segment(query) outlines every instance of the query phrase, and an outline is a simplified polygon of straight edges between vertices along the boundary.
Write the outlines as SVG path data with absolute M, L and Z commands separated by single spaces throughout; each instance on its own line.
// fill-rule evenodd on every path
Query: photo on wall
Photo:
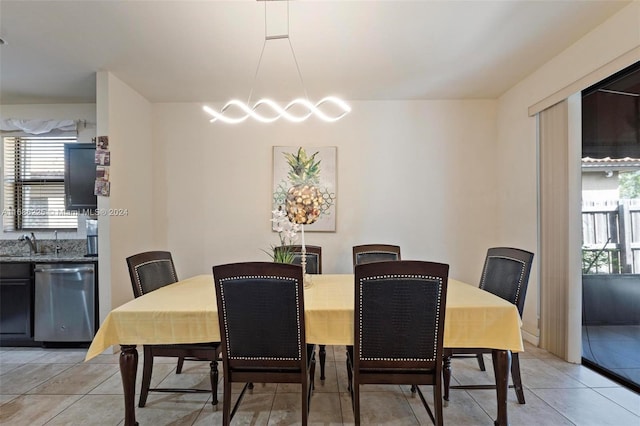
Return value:
M 96 150 L 95 155 L 95 164 L 105 166 L 109 166 L 110 164 L 110 151 L 106 151 Z
M 110 182 L 108 181 L 96 180 L 95 182 L 94 195 L 107 197 L 110 196 Z
M 97 166 L 96 169 L 96 180 L 103 181 L 109 181 L 109 167 L 105 166 Z
M 109 150 L 109 143 L 108 136 L 100 136 L 96 138 L 96 149 L 98 150 L 105 151 Z

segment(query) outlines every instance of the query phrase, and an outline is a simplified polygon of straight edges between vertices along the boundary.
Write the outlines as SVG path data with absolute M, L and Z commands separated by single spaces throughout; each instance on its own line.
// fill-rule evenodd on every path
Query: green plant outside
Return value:
M 631 199 L 640 198 L 640 170 L 633 172 L 624 172 L 619 174 L 620 194 L 620 198 L 625 199 Z
M 600 273 L 617 274 L 621 272 L 620 270 L 619 259 L 617 250 L 606 250 L 602 251 L 582 249 L 582 274 L 596 274 Z M 603 269 L 607 270 L 609 266 L 611 267 L 611 271 L 599 272 Z M 608 260 L 611 256 L 611 261 L 610 265 Z

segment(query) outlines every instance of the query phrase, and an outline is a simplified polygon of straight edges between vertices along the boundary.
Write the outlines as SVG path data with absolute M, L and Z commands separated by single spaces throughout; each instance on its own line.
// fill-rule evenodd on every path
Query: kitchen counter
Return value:
M 0 240 L 0 263 L 35 263 L 98 262 L 98 256 L 85 257 L 86 251 L 86 243 L 85 239 L 62 239 L 58 240 L 48 239 L 37 239 L 38 254 L 30 254 L 29 246 L 23 241 L 16 239 L 14 240 Z M 60 247 L 59 255 L 55 254 L 55 247 Z
M 72 262 L 70 263 L 79 262 L 94 262 L 98 261 L 98 256 L 91 256 L 87 257 L 83 255 L 75 254 L 70 254 L 60 253 L 58 256 L 53 253 L 46 253 L 44 254 L 26 255 L 0 254 L 0 263 L 17 262 L 40 263 L 57 263 Z

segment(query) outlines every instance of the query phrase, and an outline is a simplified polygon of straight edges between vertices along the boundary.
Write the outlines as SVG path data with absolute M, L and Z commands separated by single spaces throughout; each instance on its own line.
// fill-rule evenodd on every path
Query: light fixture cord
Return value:
M 267 39 L 265 38 L 259 58 L 259 59 L 256 70 L 254 76 L 250 92 L 247 101 L 247 106 L 250 105 L 250 101 L 254 90 L 256 81 L 265 49 Z M 266 13 L 265 11 L 265 15 L 266 17 Z
M 290 32 L 290 19 L 289 4 L 289 0 L 287 0 L 287 38 L 291 51 L 293 57 L 303 90 L 306 99 L 309 101 L 309 97 L 304 82 L 300 68 L 289 36 Z
M 252 96 L 264 53 L 267 41 L 270 39 L 267 33 L 267 1 L 264 1 L 264 33 L 265 37 L 259 59 L 254 76 L 250 92 L 247 101 L 247 105 L 250 105 L 250 101 Z M 286 36 L 277 38 L 286 38 L 288 42 L 294 61 L 296 68 L 302 87 L 306 99 L 309 100 L 309 98 L 299 65 L 289 36 L 290 26 L 289 0 L 287 0 L 287 21 L 286 23 L 287 27 Z
M 291 50 L 296 67 L 301 83 L 304 93 L 306 99 L 309 100 L 309 98 L 300 69 L 294 50 L 289 37 L 287 38 Z

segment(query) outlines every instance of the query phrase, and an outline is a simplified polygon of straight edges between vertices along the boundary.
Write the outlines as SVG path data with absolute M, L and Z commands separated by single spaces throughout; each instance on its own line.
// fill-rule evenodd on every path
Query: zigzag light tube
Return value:
M 336 97 L 329 96 L 318 101 L 315 105 L 306 99 L 300 98 L 294 100 L 290 102 L 283 108 L 274 101 L 267 99 L 260 99 L 251 107 L 244 103 L 238 100 L 232 100 L 226 103 L 220 111 L 218 112 L 207 106 L 203 106 L 203 110 L 213 117 L 210 122 L 220 121 L 231 124 L 241 123 L 250 117 L 258 121 L 265 123 L 270 123 L 282 118 L 294 122 L 300 122 L 304 121 L 310 117 L 315 116 L 324 121 L 329 122 L 334 122 L 343 117 L 351 111 L 350 107 L 347 103 Z M 338 108 L 341 112 L 334 116 L 327 115 L 318 108 L 325 104 L 330 104 Z M 233 106 L 241 110 L 245 114 L 235 117 L 228 117 L 224 113 Z M 262 105 L 268 106 L 275 114 L 268 116 L 260 114 L 255 111 Z M 288 111 L 295 106 L 302 106 L 309 111 L 301 115 L 294 115 Z

